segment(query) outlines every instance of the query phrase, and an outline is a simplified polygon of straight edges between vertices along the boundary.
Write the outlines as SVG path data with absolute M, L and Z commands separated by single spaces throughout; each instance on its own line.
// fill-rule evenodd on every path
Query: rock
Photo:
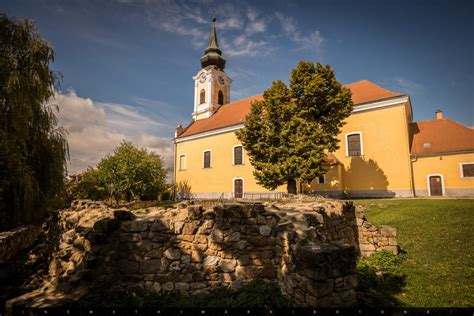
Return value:
M 269 226 L 265 225 L 263 225 L 259 227 L 259 231 L 260 235 L 264 236 L 268 236 L 270 235 L 272 230 Z
M 171 282 L 167 282 L 162 285 L 162 290 L 165 291 L 169 292 L 173 291 L 174 287 L 173 283 Z
M 151 225 L 150 231 L 154 232 L 166 230 L 168 229 L 166 225 L 161 221 L 157 221 Z
M 357 275 L 353 274 L 355 275 L 351 275 L 344 277 L 344 289 L 347 290 L 351 289 L 355 289 L 357 285 Z
M 385 226 L 386 227 L 381 227 L 380 231 L 382 236 L 387 237 L 395 237 L 397 236 L 397 232 L 396 228 L 389 227 Z
M 138 272 L 139 264 L 138 262 L 126 260 L 119 260 L 117 263 L 117 267 L 120 272 L 127 274 L 133 274 Z
M 181 256 L 181 251 L 178 249 L 173 248 L 169 248 L 164 251 L 164 255 L 167 259 L 172 260 L 180 260 Z
M 248 266 L 238 266 L 235 271 L 236 275 L 237 278 L 243 280 L 255 279 L 255 278 L 259 277 L 262 271 L 262 268 L 258 267 Z
M 148 229 L 148 222 L 143 220 L 134 220 L 132 221 L 127 221 L 122 223 L 121 228 L 123 231 L 130 232 L 142 232 Z
M 198 205 L 187 206 L 187 218 L 192 220 L 196 220 L 201 219 L 203 211 L 202 206 Z
M 203 264 L 206 266 L 215 266 L 219 263 L 220 259 L 219 257 L 215 256 L 209 256 L 204 259 Z
M 190 263 L 191 261 L 191 256 L 189 255 L 183 254 L 180 259 L 182 263 L 186 265 Z
M 113 210 L 113 212 L 114 218 L 120 221 L 128 221 L 133 220 L 135 219 L 135 215 L 132 213 L 126 210 L 123 210 L 119 209 L 117 210 Z
M 182 234 L 187 235 L 191 235 L 195 234 L 198 228 L 198 226 L 196 222 L 194 221 L 192 222 L 186 223 L 183 228 L 182 233 Z
M 174 230 L 175 234 L 181 234 L 182 230 L 184 226 L 184 222 L 179 221 L 174 224 Z
M 213 229 L 210 236 L 211 241 L 212 241 L 216 243 L 223 243 L 224 239 L 224 233 L 220 230 L 219 230 Z
M 96 231 L 100 233 L 108 234 L 118 229 L 120 225 L 120 221 L 114 218 L 105 218 L 95 223 L 93 226 L 94 231 Z
M 189 290 L 190 286 L 188 283 L 182 282 L 176 282 L 175 284 L 175 288 L 179 293 L 184 294 Z
M 226 242 L 236 242 L 240 241 L 240 233 L 238 232 L 233 232 L 226 238 Z
M 235 271 L 235 268 L 237 264 L 236 260 L 230 259 L 221 259 L 219 263 L 219 265 L 223 272 L 228 273 Z
M 182 268 L 180 262 L 178 261 L 173 261 L 169 266 L 169 270 L 172 271 L 181 271 Z

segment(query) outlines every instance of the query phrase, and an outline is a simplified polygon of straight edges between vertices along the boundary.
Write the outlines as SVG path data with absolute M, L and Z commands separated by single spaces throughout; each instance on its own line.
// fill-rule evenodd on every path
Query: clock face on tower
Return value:
M 225 82 L 223 77 L 221 76 L 219 76 L 218 79 L 219 84 L 224 85 Z

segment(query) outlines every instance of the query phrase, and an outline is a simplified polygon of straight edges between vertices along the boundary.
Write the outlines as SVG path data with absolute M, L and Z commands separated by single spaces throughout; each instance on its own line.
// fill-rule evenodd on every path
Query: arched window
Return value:
M 200 104 L 206 103 L 205 102 L 205 90 L 203 89 L 201 89 L 200 94 Z
M 224 97 L 222 91 L 219 91 L 218 94 L 218 103 L 219 105 L 223 105 L 224 101 Z

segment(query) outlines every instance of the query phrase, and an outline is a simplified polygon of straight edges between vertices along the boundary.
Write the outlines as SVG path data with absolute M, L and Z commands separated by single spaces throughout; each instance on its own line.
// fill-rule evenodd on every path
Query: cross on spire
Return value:
M 216 27 L 216 16 L 214 11 L 212 18 L 212 25 L 208 45 L 205 51 L 205 55 L 201 57 L 201 64 L 202 68 L 212 67 L 212 66 L 216 67 L 222 71 L 225 67 L 225 59 L 221 55 L 222 53 L 219 47 L 217 36 Z

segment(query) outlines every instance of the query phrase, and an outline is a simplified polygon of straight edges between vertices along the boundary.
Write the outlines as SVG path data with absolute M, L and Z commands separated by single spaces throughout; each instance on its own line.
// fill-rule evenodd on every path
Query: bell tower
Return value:
M 194 110 L 193 115 L 194 121 L 211 117 L 222 105 L 230 102 L 230 86 L 232 81 L 224 71 L 225 65 L 225 60 L 219 47 L 215 25 L 216 17 L 212 17 L 212 24 L 209 41 L 208 45 L 203 55 L 200 59 L 202 69 L 192 78 L 195 82 Z

